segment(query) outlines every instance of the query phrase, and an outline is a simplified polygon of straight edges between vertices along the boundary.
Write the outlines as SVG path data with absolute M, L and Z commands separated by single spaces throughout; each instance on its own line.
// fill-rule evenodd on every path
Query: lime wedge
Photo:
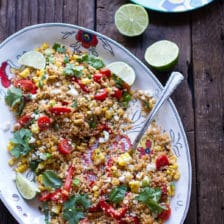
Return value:
M 35 198 L 36 195 L 39 190 L 35 184 L 35 183 L 30 181 L 21 174 L 20 173 L 16 173 L 16 186 L 19 192 L 24 199 L 30 200 L 34 198 Z
M 166 40 L 162 40 L 156 42 L 147 48 L 145 52 L 145 59 L 148 63 L 150 65 L 156 69 L 160 71 L 166 71 L 171 69 L 175 66 L 178 61 L 179 53 L 179 47 L 174 43 L 170 41 Z
M 133 4 L 124 4 L 116 11 L 115 16 L 115 24 L 119 32 L 124 35 L 132 37 L 133 36 L 137 36 L 141 34 L 145 31 L 148 26 L 149 22 L 149 18 L 147 12 L 142 6 Z
M 118 76 L 120 78 L 130 86 L 134 84 L 135 78 L 136 77 L 135 72 L 131 66 L 124 62 L 120 61 L 116 61 L 106 66 L 107 68 L 111 70 L 111 72 Z
M 19 64 L 31 67 L 37 69 L 44 69 L 46 64 L 46 60 L 43 54 L 39 52 L 35 51 L 30 51 L 25 53 L 19 58 L 18 62 Z

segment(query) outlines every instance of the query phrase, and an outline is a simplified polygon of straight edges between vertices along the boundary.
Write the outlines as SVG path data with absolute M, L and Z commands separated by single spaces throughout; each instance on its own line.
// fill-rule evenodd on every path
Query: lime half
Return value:
M 115 16 L 115 24 L 119 32 L 124 35 L 132 37 L 133 36 L 137 36 L 141 34 L 145 31 L 148 26 L 149 22 L 149 20 L 147 12 L 142 6 L 133 4 L 124 4 L 116 11 Z
M 179 54 L 179 47 L 174 43 L 170 41 L 166 40 L 162 40 L 156 42 L 147 48 L 145 52 L 145 59 L 148 63 L 150 65 L 156 69 L 160 71 L 166 71 L 172 69 L 176 64 L 178 60 Z
M 39 52 L 35 51 L 30 51 L 25 53 L 19 58 L 18 62 L 19 64 L 31 67 L 37 69 L 44 69 L 46 64 L 46 60 L 43 54 Z
M 36 195 L 39 190 L 37 187 L 35 183 L 30 181 L 21 174 L 20 173 L 16 173 L 16 186 L 21 195 L 24 199 L 30 200 L 34 198 L 35 198 Z
M 131 66 L 124 62 L 120 61 L 117 61 L 112 63 L 108 65 L 107 64 L 107 68 L 111 70 L 111 72 L 118 76 L 120 78 L 130 86 L 134 84 L 135 78 L 136 77 L 135 72 Z

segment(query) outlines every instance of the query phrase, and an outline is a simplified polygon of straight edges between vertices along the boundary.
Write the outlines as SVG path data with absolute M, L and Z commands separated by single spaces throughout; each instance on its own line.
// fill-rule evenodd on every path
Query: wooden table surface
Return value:
M 103 0 L 0 0 L 0 41 L 17 31 L 26 26 L 39 23 L 52 22 L 62 22 L 80 25 L 95 30 L 112 38 L 122 44 L 145 63 L 144 58 L 144 52 L 147 46 L 158 40 L 163 39 L 171 40 L 177 43 L 181 50 L 179 62 L 175 69 L 184 74 L 185 80 L 172 97 L 181 117 L 189 142 L 193 170 L 191 203 L 185 224 L 224 224 L 224 218 L 224 111 L 224 68 L 224 0 L 216 1 L 209 5 L 203 8 L 192 12 L 180 14 L 165 14 L 154 12 L 148 10 L 151 23 L 144 34 L 139 37 L 133 38 L 127 38 L 118 33 L 114 24 L 114 14 L 116 9 L 121 5 L 130 1 L 120 0 L 115 0 L 111 1 Z M 17 223 L 0 201 L 0 224 L 15 224 Z M 162 74 L 155 72 L 160 81 L 164 84 L 167 80 L 168 74 Z

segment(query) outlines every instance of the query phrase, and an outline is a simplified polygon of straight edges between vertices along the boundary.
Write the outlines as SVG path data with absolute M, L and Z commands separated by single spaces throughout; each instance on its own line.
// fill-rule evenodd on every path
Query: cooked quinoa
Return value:
M 40 192 L 37 197 L 42 204 L 41 209 L 45 215 L 46 223 L 57 224 L 70 223 L 68 224 L 85 223 L 97 224 L 116 223 L 123 224 L 127 223 L 158 224 L 163 223 L 169 218 L 171 211 L 169 204 L 175 193 L 175 183 L 179 178 L 179 173 L 176 158 L 172 151 L 169 135 L 161 131 L 154 121 L 143 137 L 137 149 L 131 150 L 130 140 L 123 134 L 126 129 L 131 128 L 132 122 L 128 117 L 126 113 L 129 101 L 136 99 L 142 102 L 142 108 L 147 114 L 156 102 L 152 97 L 139 90 L 132 91 L 128 85 L 105 67 L 104 63 L 101 59 L 86 53 L 76 53 L 57 43 L 51 46 L 45 43 L 36 50 L 42 53 L 46 59 L 46 65 L 44 69 L 40 70 L 25 66 L 11 71 L 15 76 L 12 82 L 13 86 L 8 90 L 5 100 L 15 114 L 17 121 L 14 127 L 13 137 L 8 144 L 8 150 L 12 157 L 8 163 L 15 171 L 22 173 L 31 169 L 35 175 L 35 181 L 39 188 Z

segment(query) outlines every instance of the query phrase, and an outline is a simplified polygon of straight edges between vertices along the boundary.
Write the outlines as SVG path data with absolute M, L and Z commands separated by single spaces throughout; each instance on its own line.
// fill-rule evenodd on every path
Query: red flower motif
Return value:
M 80 30 L 79 30 L 77 34 L 76 35 L 76 40 L 80 42 L 81 42 L 82 46 L 85 48 L 90 48 L 91 46 L 94 47 L 98 44 L 98 40 L 96 36 L 96 35 Z
M 3 62 L 0 67 L 0 75 L 1 83 L 3 87 L 8 88 L 10 86 L 11 82 L 8 77 L 5 70 L 6 70 L 6 68 L 8 64 L 7 62 Z
M 145 155 L 148 154 L 150 154 L 151 149 L 150 151 L 151 145 L 152 145 L 150 140 L 148 138 L 145 143 L 145 147 L 141 147 L 137 148 L 137 151 L 139 151 L 140 155 L 139 154 L 140 158 Z

